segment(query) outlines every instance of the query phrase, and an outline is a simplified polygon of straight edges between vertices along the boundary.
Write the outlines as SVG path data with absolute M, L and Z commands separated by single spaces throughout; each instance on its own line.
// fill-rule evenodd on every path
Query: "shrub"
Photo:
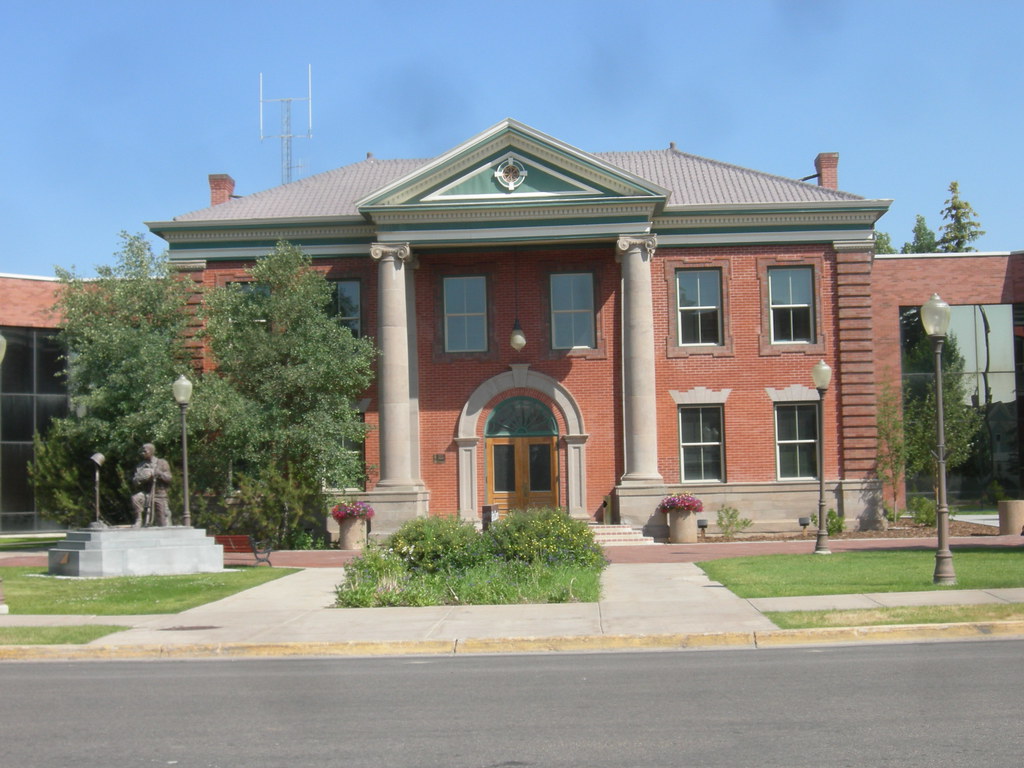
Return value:
M 937 511 L 936 503 L 932 498 L 924 496 L 916 496 L 909 499 L 908 506 L 911 512 L 914 524 L 931 527 L 936 525 Z
M 453 517 L 425 517 L 406 522 L 384 542 L 383 546 L 393 551 L 410 570 L 425 573 L 462 571 L 479 563 L 486 557 L 483 541 L 472 524 Z
M 900 511 L 895 507 L 883 502 L 882 507 L 883 516 L 889 523 L 894 525 L 898 523 L 901 516 Z
M 316 536 L 312 531 L 306 530 L 292 530 L 286 537 L 284 541 L 284 548 L 292 550 L 323 550 L 328 548 L 326 539 L 322 536 Z
M 361 555 L 346 566 L 344 581 L 337 588 L 337 604 L 342 607 L 364 607 L 417 606 L 437 604 L 435 600 L 426 596 L 422 580 L 414 580 L 403 559 L 395 551 L 371 545 Z
M 834 536 L 843 532 L 845 528 L 845 519 L 841 516 L 833 509 L 828 509 L 826 517 L 826 531 L 830 536 Z
M 729 506 L 723 506 L 718 511 L 716 517 L 717 526 L 724 537 L 732 537 L 753 525 L 753 521 L 748 518 L 741 518 L 739 512 L 736 508 Z
M 508 516 L 489 527 L 484 538 L 487 551 L 493 555 L 507 561 L 538 562 L 549 565 L 571 565 L 602 568 L 605 562 L 601 547 L 595 541 L 593 535 L 586 522 L 572 519 L 563 511 L 554 507 L 512 511 Z

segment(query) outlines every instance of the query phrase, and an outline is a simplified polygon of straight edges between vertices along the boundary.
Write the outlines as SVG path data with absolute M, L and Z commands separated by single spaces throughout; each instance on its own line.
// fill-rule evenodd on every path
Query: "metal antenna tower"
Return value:
M 307 76 L 307 98 L 289 98 L 265 99 L 263 93 L 263 72 L 259 76 L 260 132 L 260 142 L 267 138 L 279 138 L 281 142 L 281 163 L 282 185 L 292 181 L 292 171 L 294 167 L 292 160 L 292 138 L 312 138 L 312 102 L 311 79 L 311 65 L 307 65 L 308 69 Z M 276 135 L 268 135 L 264 133 L 264 125 L 263 104 L 277 101 L 281 106 L 281 132 Z M 307 130 L 305 135 L 292 133 L 292 102 L 307 102 L 308 109 Z

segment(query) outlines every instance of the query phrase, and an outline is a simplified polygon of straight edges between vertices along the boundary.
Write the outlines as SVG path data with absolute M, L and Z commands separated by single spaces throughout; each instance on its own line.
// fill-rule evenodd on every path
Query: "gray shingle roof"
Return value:
M 662 150 L 625 152 L 595 153 L 596 157 L 672 191 L 669 206 L 692 205 L 760 203 L 791 203 L 854 200 L 863 200 L 860 196 L 824 188 L 812 184 L 769 174 L 681 152 L 674 148 Z
M 594 153 L 595 157 L 671 191 L 668 206 L 763 203 L 804 203 L 863 200 L 859 196 L 711 160 L 669 148 L 664 150 Z M 399 159 L 385 160 L 370 158 L 363 161 L 176 217 L 173 221 L 235 221 L 251 219 L 314 218 L 359 215 L 354 203 L 376 190 L 415 171 L 431 161 L 422 159 Z

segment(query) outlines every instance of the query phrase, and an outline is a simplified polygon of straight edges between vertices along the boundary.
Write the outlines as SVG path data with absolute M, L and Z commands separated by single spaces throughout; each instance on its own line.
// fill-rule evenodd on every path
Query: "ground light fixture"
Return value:
M 183 508 L 183 525 L 187 527 L 191 526 L 189 495 L 187 439 L 186 412 L 192 396 L 193 384 L 183 373 L 172 385 L 172 391 L 174 399 L 178 404 L 180 409 L 181 425 L 182 460 Z
M 956 584 L 956 578 L 951 551 L 949 547 L 949 514 L 946 489 L 946 452 L 944 428 L 943 381 L 942 370 L 942 350 L 950 321 L 950 306 L 935 293 L 920 309 L 921 322 L 933 346 L 935 374 L 936 430 L 937 522 L 937 545 L 933 583 L 944 585 Z
M 819 487 L 818 510 L 818 529 L 814 554 L 826 555 L 830 553 L 826 520 L 825 499 L 824 426 L 824 400 L 831 381 L 832 369 L 822 359 L 812 369 L 811 373 L 813 384 L 819 395 L 818 422 L 818 465 Z

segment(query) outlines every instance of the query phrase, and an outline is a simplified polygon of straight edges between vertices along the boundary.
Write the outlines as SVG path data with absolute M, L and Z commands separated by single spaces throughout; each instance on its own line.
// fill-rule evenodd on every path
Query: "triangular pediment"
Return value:
M 503 152 L 420 198 L 421 202 L 491 201 L 513 200 L 522 201 L 572 197 L 578 198 L 606 196 L 608 192 L 550 166 L 522 152 Z
M 406 207 L 450 208 L 479 205 L 563 204 L 569 201 L 605 203 L 617 200 L 646 201 L 652 204 L 664 204 L 668 191 L 592 155 L 510 119 L 502 122 L 444 154 L 410 174 L 369 195 L 356 205 L 365 212 Z

